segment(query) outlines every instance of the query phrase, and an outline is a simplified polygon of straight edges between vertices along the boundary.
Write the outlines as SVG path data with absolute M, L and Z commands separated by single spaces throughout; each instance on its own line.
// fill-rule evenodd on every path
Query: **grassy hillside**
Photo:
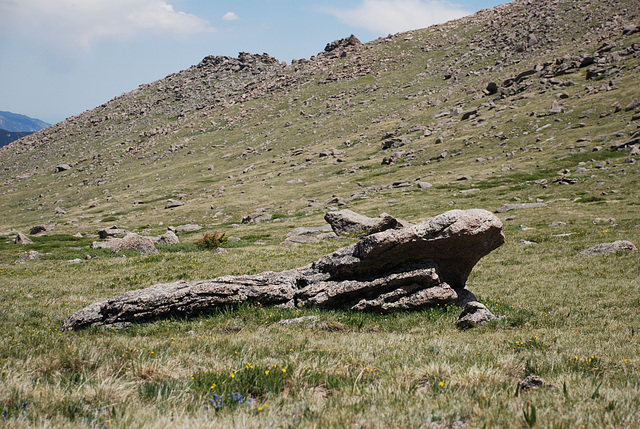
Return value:
M 583 259 L 575 254 L 594 244 L 624 239 L 640 245 L 640 196 L 638 156 L 640 53 L 640 6 L 635 1 L 518 1 L 446 24 L 383 38 L 360 46 L 346 45 L 287 66 L 266 55 L 241 54 L 238 58 L 208 57 L 201 63 L 0 149 L 0 277 L 0 323 L 3 329 L 0 345 L 0 425 L 15 427 L 483 427 L 635 427 L 638 420 L 638 351 L 640 266 L 637 251 Z M 468 285 L 492 311 L 508 319 L 468 332 L 454 328 L 459 309 L 441 308 L 410 314 L 383 315 L 246 307 L 189 320 L 172 320 L 119 331 L 59 332 L 62 320 L 75 310 L 123 291 L 165 282 L 299 267 L 353 241 L 349 238 L 287 248 L 280 244 L 294 227 L 322 225 L 325 211 L 344 207 L 373 217 L 383 211 L 415 223 L 452 208 L 495 208 L 515 202 L 543 202 L 547 206 L 501 213 L 508 243 L 478 263 Z M 204 230 L 180 235 L 181 245 L 163 246 L 158 256 L 116 255 L 88 248 L 100 228 L 114 225 L 149 236 L 163 233 L 168 225 L 198 223 Z M 192 243 L 214 229 L 238 238 L 223 255 L 201 250 Z M 41 223 L 49 229 L 25 247 L 13 244 L 14 234 Z M 525 393 L 516 384 L 532 373 L 545 379 L 547 386 Z M 304 315 L 317 315 L 317 323 L 279 327 L 276 321 Z M 241 225 L 242 216 L 259 211 L 273 215 L 273 221 Z M 28 250 L 38 250 L 44 258 L 16 263 Z M 180 199 L 182 206 L 165 210 L 167 199 Z

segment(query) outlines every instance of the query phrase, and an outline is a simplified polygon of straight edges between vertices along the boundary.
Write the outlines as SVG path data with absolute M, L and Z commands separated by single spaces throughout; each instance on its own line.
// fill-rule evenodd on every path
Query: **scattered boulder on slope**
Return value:
M 14 241 L 15 244 L 25 245 L 29 244 L 33 244 L 35 243 L 24 234 L 20 232 L 19 232 L 15 238 Z
M 47 231 L 47 227 L 44 225 L 35 225 L 30 228 L 29 234 L 31 235 L 35 235 L 42 232 L 46 232 Z
M 36 251 L 32 250 L 26 254 L 21 256 L 17 261 L 17 263 L 24 263 L 29 260 L 37 260 L 42 258 L 42 254 Z
M 547 207 L 547 203 L 515 203 L 513 204 L 504 204 L 495 211 L 497 213 L 504 213 L 511 210 L 527 209 Z
M 154 242 L 154 243 L 161 244 L 178 244 L 180 243 L 179 239 L 174 231 L 170 230 L 164 234 L 156 237 L 151 237 Z
M 273 215 L 267 213 L 261 212 L 257 212 L 242 217 L 241 222 L 243 224 L 255 223 L 259 223 L 264 221 L 268 221 L 273 219 Z
M 637 248 L 632 242 L 624 240 L 621 240 L 610 243 L 602 243 L 584 250 L 578 253 L 577 256 L 592 256 L 603 255 L 620 251 L 637 251 Z
M 165 203 L 165 207 L 163 208 L 167 209 L 179 207 L 184 205 L 185 204 L 181 201 L 172 199 L 170 199 Z
M 199 225 L 193 224 L 184 224 L 186 225 L 181 225 L 176 227 L 172 226 L 169 226 L 167 230 L 172 231 L 176 234 L 191 232 L 199 230 L 203 228 Z
M 347 209 L 344 209 L 339 211 L 327 212 L 324 218 L 331 226 L 336 235 L 341 236 L 349 234 L 364 235 L 372 234 L 390 229 L 395 229 L 398 225 L 398 221 L 391 215 L 383 213 L 377 218 L 370 218 Z
M 152 238 L 141 236 L 133 233 L 129 233 L 123 238 L 108 237 L 105 241 L 99 242 L 93 242 L 90 248 L 98 248 L 111 249 L 115 253 L 127 250 L 133 250 L 143 254 L 152 254 L 159 253 Z
M 124 237 L 127 233 L 127 231 L 118 227 L 114 225 L 110 227 L 99 230 L 98 229 L 98 234 L 101 239 L 105 239 L 109 237 Z
M 290 245 L 314 243 L 321 242 L 319 241 L 338 237 L 335 233 L 333 233 L 330 225 L 326 225 L 319 227 L 298 227 L 287 233 L 286 238 L 281 244 L 284 245 Z
M 473 294 L 464 286 L 472 269 L 481 258 L 504 243 L 502 224 L 496 216 L 485 210 L 473 209 L 469 210 L 452 210 L 411 227 L 375 233 L 303 267 L 277 273 L 267 272 L 255 275 L 223 276 L 211 280 L 187 281 L 154 285 L 148 288 L 126 292 L 78 311 L 64 321 L 64 329 L 81 329 L 96 326 L 120 328 L 132 323 L 146 322 L 168 317 L 196 315 L 224 307 L 235 307 L 245 302 L 286 307 L 307 307 L 388 313 L 396 311 L 416 310 L 441 305 L 458 303 L 459 299 L 474 301 Z

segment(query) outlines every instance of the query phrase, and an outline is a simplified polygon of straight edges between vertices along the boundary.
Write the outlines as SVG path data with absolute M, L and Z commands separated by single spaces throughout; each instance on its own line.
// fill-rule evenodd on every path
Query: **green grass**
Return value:
M 634 389 L 638 382 L 637 341 L 640 320 L 632 308 L 640 299 L 636 286 L 640 275 L 635 254 L 621 254 L 587 259 L 575 258 L 573 247 L 635 234 L 637 229 L 604 230 L 584 221 L 574 238 L 551 237 L 557 230 L 541 226 L 534 236 L 517 228 L 507 231 L 508 243 L 481 261 L 473 272 L 468 284 L 491 310 L 508 318 L 474 330 L 462 331 L 454 327 L 460 308 L 450 307 L 387 315 L 272 308 L 247 304 L 235 310 L 222 310 L 192 319 L 165 320 L 120 331 L 59 332 L 62 318 L 84 305 L 119 292 L 173 279 L 183 273 L 193 279 L 299 266 L 330 251 L 327 244 L 289 250 L 275 246 L 235 248 L 228 254 L 211 257 L 208 251 L 196 249 L 125 258 L 97 258 L 67 269 L 49 259 L 3 268 L 0 351 L 2 372 L 0 406 L 12 425 L 35 426 L 44 419 L 54 425 L 80 427 L 107 422 L 114 427 L 141 424 L 152 415 L 155 423 L 232 425 L 239 420 L 284 425 L 349 427 L 374 416 L 385 425 L 419 426 L 426 421 L 463 422 L 471 426 L 509 427 L 522 419 L 528 403 L 535 404 L 538 425 L 630 425 L 639 405 Z M 544 388 L 514 395 L 518 381 L 531 374 L 543 377 L 548 384 L 566 388 Z M 317 315 L 317 323 L 279 327 L 277 321 L 305 315 Z M 518 246 L 518 240 L 535 238 L 540 243 L 532 247 Z

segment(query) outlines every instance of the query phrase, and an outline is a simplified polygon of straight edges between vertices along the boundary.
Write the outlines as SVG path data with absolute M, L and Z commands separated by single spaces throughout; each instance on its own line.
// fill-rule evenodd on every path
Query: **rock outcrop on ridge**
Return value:
M 126 292 L 104 301 L 92 304 L 70 316 L 64 323 L 64 329 L 81 329 L 96 326 L 120 328 L 132 323 L 145 322 L 175 316 L 191 316 L 211 311 L 217 308 L 233 307 L 245 302 L 259 302 L 264 305 L 385 312 L 415 310 L 452 303 L 463 304 L 476 299 L 465 285 L 471 270 L 480 259 L 505 242 L 501 221 L 490 212 L 478 209 L 466 210 L 451 210 L 414 226 L 396 230 L 389 230 L 363 237 L 357 242 L 323 257 L 308 266 L 276 273 L 266 272 L 257 275 L 225 276 L 209 280 L 179 282 L 155 285 L 148 288 Z

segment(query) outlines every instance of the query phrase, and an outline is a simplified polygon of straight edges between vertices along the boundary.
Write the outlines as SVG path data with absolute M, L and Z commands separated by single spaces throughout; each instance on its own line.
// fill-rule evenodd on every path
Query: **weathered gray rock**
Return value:
M 538 208 L 546 207 L 548 203 L 520 203 L 516 204 L 504 204 L 495 211 L 497 213 L 504 213 L 511 210 L 527 209 Z
M 179 239 L 174 231 L 170 230 L 164 234 L 156 237 L 151 237 L 154 242 L 154 243 L 161 244 L 178 244 L 180 243 Z
M 69 164 L 62 164 L 57 166 L 56 167 L 56 172 L 61 172 L 69 170 L 72 168 Z
M 101 242 L 93 242 L 90 248 L 99 248 L 110 249 L 115 253 L 127 250 L 133 250 L 143 254 L 150 254 L 159 253 L 152 238 L 140 236 L 133 233 L 129 233 L 123 238 L 119 238 L 109 237 L 105 240 Z
M 307 244 L 316 243 L 320 242 L 320 239 L 316 237 L 307 235 L 293 235 L 291 236 L 287 236 L 285 240 L 280 244 L 284 245 L 288 245 Z
M 193 224 L 184 224 L 186 225 L 182 225 L 175 227 L 173 226 L 169 226 L 167 230 L 172 231 L 177 234 L 191 232 L 200 230 L 203 228 L 199 225 Z
M 473 295 L 464 286 L 474 265 L 484 256 L 504 243 L 502 224 L 496 216 L 484 210 L 449 211 L 412 227 L 385 231 L 361 238 L 358 242 L 327 255 L 307 266 L 277 273 L 267 272 L 256 275 L 226 276 L 208 280 L 159 284 L 143 289 L 126 292 L 104 301 L 93 304 L 71 315 L 64 323 L 64 329 L 80 329 L 94 326 L 121 327 L 133 322 L 144 322 L 177 315 L 191 316 L 211 311 L 216 308 L 233 307 L 245 302 L 259 302 L 263 305 L 276 305 L 286 307 L 310 307 L 362 311 L 389 312 L 420 309 L 472 299 Z
M 398 226 L 397 220 L 389 214 L 383 213 L 377 218 L 370 218 L 347 209 L 344 209 L 339 211 L 329 212 L 325 215 L 325 219 L 331 226 L 336 235 L 340 236 L 348 234 L 364 235 L 371 234 L 395 228 Z
M 492 320 L 498 320 L 502 318 L 502 316 L 496 316 L 484 305 L 476 301 L 470 301 L 465 306 L 456 324 L 461 328 L 466 329 L 485 324 Z
M 168 199 L 165 205 L 165 209 L 167 209 L 179 207 L 184 205 L 185 204 L 181 201 L 178 200 Z
M 316 235 L 323 233 L 328 233 L 333 231 L 330 225 L 324 225 L 319 227 L 299 227 L 294 229 L 287 233 L 287 237 L 293 236 Z
M 109 237 L 124 237 L 127 233 L 127 231 L 118 227 L 114 225 L 110 227 L 99 230 L 98 229 L 98 234 L 101 239 L 105 239 Z
M 603 223 L 607 223 L 611 225 L 615 225 L 616 223 L 616 219 L 612 217 L 608 217 L 610 218 L 595 218 L 592 222 L 592 224 L 597 225 Z
M 243 224 L 255 223 L 259 223 L 264 221 L 268 221 L 273 219 L 273 216 L 270 214 L 262 212 L 258 212 L 243 217 L 240 222 Z
M 603 255 L 620 251 L 637 251 L 637 248 L 632 242 L 624 240 L 620 240 L 610 243 L 602 243 L 592 247 L 584 250 L 578 253 L 577 256 L 592 256 Z
M 32 260 L 36 260 L 41 259 L 42 255 L 39 252 L 32 250 L 26 254 L 21 256 L 17 261 L 17 263 L 24 263 L 27 261 Z
M 285 240 L 280 244 L 285 245 L 294 245 L 301 244 L 316 243 L 327 239 L 336 238 L 337 236 L 332 230 L 331 225 L 324 225 L 320 227 L 299 227 L 294 229 L 288 233 Z
M 34 244 L 35 243 L 24 234 L 20 232 L 19 232 L 15 238 L 14 241 L 15 244 L 26 245 L 30 244 Z
M 432 187 L 433 186 L 431 183 L 423 181 L 418 181 L 417 180 L 416 185 L 419 189 L 427 189 Z

